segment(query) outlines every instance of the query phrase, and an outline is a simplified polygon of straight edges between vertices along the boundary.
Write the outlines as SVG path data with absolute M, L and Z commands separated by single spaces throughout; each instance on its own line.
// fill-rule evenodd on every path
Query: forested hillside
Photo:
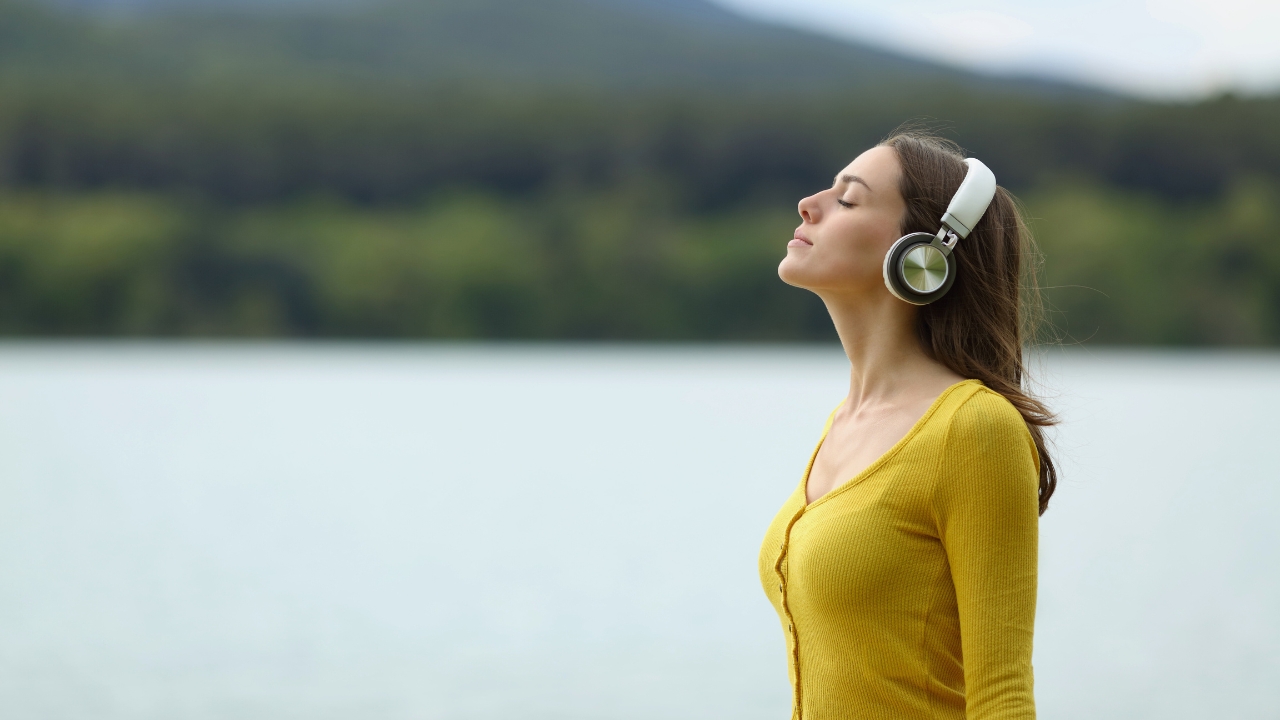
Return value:
M 244 87 L 378 88 L 403 91 L 481 85 L 506 91 L 537 89 L 636 90 L 713 89 L 743 93 L 837 91 L 876 87 L 904 89 L 926 83 L 949 82 L 971 87 L 1007 87 L 1020 91 L 1078 91 L 1064 84 L 989 78 L 885 52 L 748 20 L 702 0 L 355 0 L 242 3 L 208 2 L 157 2 L 120 6 L 89 3 L 96 12 L 56 11 L 60 5 L 29 0 L 0 0 L 0 74 L 19 79 L 118 81 L 131 86 Z
M 694 0 L 589 0 L 288 4 L 266 9 L 164 8 L 88 14 L 0 0 L 0 333 L 34 335 L 703 339 L 819 339 L 832 335 L 823 309 L 810 295 L 778 282 L 774 270 L 795 225 L 795 200 L 824 185 L 841 165 L 905 120 L 919 120 L 959 140 L 1023 198 L 1046 257 L 1044 272 L 1057 333 L 1067 341 L 1186 344 L 1273 344 L 1280 341 L 1280 255 L 1267 231 L 1280 223 L 1280 100 L 1222 97 L 1191 104 L 1149 104 L 1042 80 L 983 77 L 755 23 Z

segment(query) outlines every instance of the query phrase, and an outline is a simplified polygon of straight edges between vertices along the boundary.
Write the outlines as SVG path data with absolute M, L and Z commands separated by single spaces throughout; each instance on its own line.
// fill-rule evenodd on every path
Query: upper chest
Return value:
M 811 503 L 864 472 L 904 439 L 928 408 L 929 402 L 918 402 L 859 414 L 842 416 L 837 412 L 815 456 L 806 485 L 806 501 Z

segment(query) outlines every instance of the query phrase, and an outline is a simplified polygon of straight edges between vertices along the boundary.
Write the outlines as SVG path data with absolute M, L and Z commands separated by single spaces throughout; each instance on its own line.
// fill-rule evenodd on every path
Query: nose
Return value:
M 798 204 L 798 211 L 805 223 L 812 224 L 817 222 L 820 218 L 820 205 L 816 194 L 801 199 Z

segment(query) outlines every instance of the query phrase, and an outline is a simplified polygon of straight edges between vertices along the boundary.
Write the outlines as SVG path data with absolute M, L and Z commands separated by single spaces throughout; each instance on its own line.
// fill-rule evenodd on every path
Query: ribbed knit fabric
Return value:
M 1031 658 L 1037 582 L 1039 456 L 1020 413 L 1002 396 L 972 378 L 955 384 L 942 393 L 903 438 L 868 468 L 809 505 L 805 488 L 814 460 L 836 413 L 830 415 L 800 483 L 769 527 L 759 559 L 761 581 L 786 634 L 794 720 L 914 720 L 918 719 L 1027 720 L 1035 717 Z

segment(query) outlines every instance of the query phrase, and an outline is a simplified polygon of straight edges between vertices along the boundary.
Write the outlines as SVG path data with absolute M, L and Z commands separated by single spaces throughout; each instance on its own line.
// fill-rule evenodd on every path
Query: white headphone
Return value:
M 996 189 L 996 179 L 991 170 L 976 158 L 969 158 L 964 161 L 968 168 L 965 178 L 954 196 L 941 220 L 942 226 L 936 235 L 925 233 L 912 233 L 902 237 L 893 244 L 884 259 L 883 274 L 886 286 L 895 297 L 914 305 L 925 305 L 942 297 L 953 285 L 956 274 L 956 262 L 952 252 L 959 239 L 966 238 L 982 217 L 993 199 Z

